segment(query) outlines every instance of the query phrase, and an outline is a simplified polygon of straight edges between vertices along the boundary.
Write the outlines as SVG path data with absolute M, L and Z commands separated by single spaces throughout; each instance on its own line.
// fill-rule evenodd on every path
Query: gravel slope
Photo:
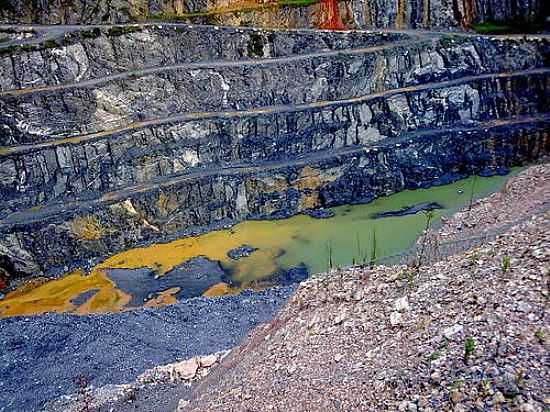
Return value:
M 515 190 L 478 202 L 470 213 L 459 215 L 443 226 L 442 233 L 450 232 L 459 219 L 463 227 L 477 227 L 481 233 L 485 225 L 477 225 L 476 210 L 483 210 L 483 217 L 512 222 L 530 213 L 533 217 L 509 228 L 508 233 L 469 252 L 447 258 L 433 265 L 415 270 L 405 266 L 338 270 L 303 282 L 289 302 L 273 321 L 258 328 L 196 387 L 183 411 L 357 411 L 393 410 L 406 411 L 542 411 L 550 408 L 550 358 L 548 352 L 549 321 L 547 310 L 550 275 L 550 199 L 544 194 L 540 202 L 530 202 L 533 186 L 528 179 L 537 179 L 537 187 L 548 193 L 550 164 L 518 175 L 522 185 L 511 183 Z
M 255 326 L 272 318 L 273 314 L 292 292 L 293 287 L 272 289 L 256 293 L 246 292 L 238 296 L 212 299 L 196 298 L 161 308 L 137 310 L 115 314 L 80 316 L 61 314 L 49 314 L 41 316 L 0 319 L 0 412 L 36 411 L 47 401 L 78 390 L 73 382 L 76 376 L 82 374 L 87 376 L 94 387 L 133 381 L 141 372 L 152 367 L 203 354 L 208 354 L 233 347 Z

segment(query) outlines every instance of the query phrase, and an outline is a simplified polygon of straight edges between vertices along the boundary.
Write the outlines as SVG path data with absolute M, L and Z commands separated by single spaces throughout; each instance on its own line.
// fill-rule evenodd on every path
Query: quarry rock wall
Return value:
M 284 2 L 239 2 L 223 0 L 176 0 L 170 1 L 148 0 L 100 0 L 96 1 L 84 0 L 4 0 L 0 7 L 0 19 L 5 22 L 16 22 L 50 24 L 99 23 L 116 23 L 147 20 L 153 18 L 173 19 L 174 17 L 194 19 L 199 18 L 200 23 L 212 23 L 232 25 L 252 25 L 266 27 L 319 27 L 323 11 L 320 3 L 306 2 L 302 5 L 288 5 Z M 543 0 L 344 0 L 338 2 L 339 12 L 345 28 L 433 28 L 466 27 L 473 23 L 494 22 L 530 22 L 541 21 L 546 17 L 543 8 Z M 204 16 L 189 14 L 195 12 L 203 12 L 208 10 L 218 12 Z

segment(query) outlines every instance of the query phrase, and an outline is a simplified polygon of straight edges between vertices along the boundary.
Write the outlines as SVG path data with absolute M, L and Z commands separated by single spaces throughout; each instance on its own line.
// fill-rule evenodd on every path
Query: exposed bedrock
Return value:
M 502 0 L 353 0 L 344 3 L 346 8 L 341 7 L 345 11 L 351 9 L 352 21 L 360 27 L 428 28 L 433 27 L 443 28 L 456 27 L 466 27 L 473 23 L 492 22 L 530 22 L 541 21 L 544 17 L 543 4 L 545 0 L 520 0 L 516 1 Z
M 393 45 L 373 51 L 332 55 L 306 55 L 291 60 L 281 59 L 258 64 L 245 64 L 199 68 L 178 67 L 169 69 L 160 67 L 142 74 L 130 75 L 104 80 L 50 88 L 42 91 L 8 93 L 0 96 L 0 144 L 9 145 L 42 141 L 67 136 L 92 133 L 124 126 L 131 123 L 180 113 L 246 109 L 277 105 L 296 105 L 321 101 L 345 99 L 390 89 L 487 73 L 511 72 L 544 66 L 549 40 L 466 38 L 444 37 L 436 40 L 404 45 Z
M 229 13 L 206 17 L 203 22 L 217 22 L 236 25 L 248 24 L 284 27 L 318 27 L 319 3 L 306 7 L 279 7 L 275 4 L 264 10 L 245 11 L 247 4 L 240 1 L 214 0 L 185 0 L 168 1 L 146 0 L 74 0 L 69 2 L 62 0 L 45 1 L 31 0 L 4 0 L 0 7 L 0 21 L 53 24 L 87 23 L 103 23 L 141 21 L 160 13 L 183 16 L 190 11 L 200 11 L 231 6 L 243 8 L 237 13 Z M 544 19 L 543 0 L 516 0 L 512 1 L 496 0 L 347 0 L 339 2 L 340 10 L 345 26 L 365 28 L 374 27 L 420 28 L 439 27 L 463 27 L 475 22 L 500 21 L 506 22 L 510 21 L 531 22 Z
M 129 185 L 144 183 L 158 177 L 166 177 L 197 169 L 234 164 L 261 165 L 261 161 L 290 160 L 296 156 L 323 150 L 371 144 L 420 130 L 466 125 L 516 116 L 533 116 L 550 111 L 547 93 L 550 86 L 550 72 L 543 72 L 482 78 L 473 80 L 458 80 L 450 84 L 432 84 L 412 89 L 394 90 L 380 96 L 370 96 L 359 100 L 297 110 L 286 108 L 269 113 L 250 112 L 228 117 L 219 116 L 203 119 L 169 121 L 97 136 L 85 136 L 74 141 L 59 141 L 48 145 L 13 148 L 12 154 L 0 148 L 0 217 L 4 217 L 13 211 L 43 203 L 89 197 Z
M 162 12 L 167 13 L 182 14 L 191 10 L 206 9 L 206 0 L 70 0 L 5 0 L 0 3 L 0 20 L 11 22 L 17 22 L 51 24 L 107 23 L 142 20 L 150 14 Z
M 179 25 L 175 26 L 146 25 L 107 28 L 93 27 L 80 30 L 59 28 L 37 29 L 37 37 L 20 44 L 16 42 L 0 44 L 0 90 L 7 90 L 60 84 L 99 78 L 119 73 L 151 67 L 162 67 L 176 64 L 220 61 L 238 61 L 244 59 L 272 58 L 293 56 L 329 50 L 342 50 L 369 47 L 410 39 L 409 35 L 397 33 L 282 31 L 221 27 Z
M 210 170 L 165 180 L 161 179 L 108 194 L 98 199 L 63 204 L 14 213 L 0 222 L 0 243 L 19 244 L 22 250 L 31 251 L 37 263 L 51 270 L 57 267 L 70 266 L 148 242 L 172 238 L 193 229 L 246 219 L 283 217 L 311 208 L 370 201 L 377 197 L 402 190 L 446 183 L 475 172 L 490 173 L 499 172 L 501 167 L 520 164 L 550 151 L 550 138 L 546 121 L 522 122 L 473 128 L 454 128 L 421 133 L 405 134 L 398 139 L 368 148 L 345 148 L 321 152 L 309 158 L 297 158 L 292 161 L 265 163 L 259 168 L 250 167 Z

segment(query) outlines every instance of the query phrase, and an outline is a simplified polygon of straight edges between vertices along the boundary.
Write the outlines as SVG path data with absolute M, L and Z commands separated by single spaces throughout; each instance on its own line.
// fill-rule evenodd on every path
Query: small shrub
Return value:
M 537 339 L 538 339 L 540 344 L 544 344 L 545 338 L 545 334 L 543 330 L 542 329 L 538 329 L 534 334 Z
M 97 38 L 101 35 L 101 31 L 100 29 L 96 27 L 89 30 L 83 30 L 81 31 L 81 35 L 83 39 L 93 39 Z
M 475 341 L 474 339 L 470 337 L 471 338 L 467 338 L 464 343 L 464 358 L 467 359 L 474 353 L 475 349 Z
M 442 354 L 441 350 L 437 350 L 433 352 L 432 353 L 429 358 L 432 361 L 434 361 L 440 358 Z
M 503 272 L 507 272 L 509 270 L 510 266 L 510 258 L 508 255 L 504 255 L 502 259 L 501 268 Z
M 407 286 L 408 288 L 412 288 L 414 285 L 414 275 L 413 271 L 403 271 L 399 273 L 398 278 L 401 281 L 405 281 L 407 282 Z
M 50 40 L 46 40 L 43 44 L 44 48 L 49 49 L 51 49 L 59 47 L 59 45 L 55 40 L 49 39 Z
M 140 32 L 144 29 L 143 28 L 139 26 L 115 26 L 110 28 L 108 32 L 108 36 L 114 37 L 133 33 Z
M 8 0 L 0 0 L 0 12 L 5 12 L 3 11 L 9 12 L 13 12 L 14 10 L 14 9 L 10 1 Z
M 12 45 L 13 46 L 10 46 L 3 48 L 0 49 L 0 57 L 7 55 L 12 55 L 16 53 L 18 49 L 17 47 Z

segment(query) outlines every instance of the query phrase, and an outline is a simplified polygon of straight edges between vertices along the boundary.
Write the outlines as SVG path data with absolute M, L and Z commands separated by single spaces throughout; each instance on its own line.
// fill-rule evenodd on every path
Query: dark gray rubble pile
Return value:
M 255 326 L 272 318 L 273 314 L 293 291 L 293 286 L 256 292 L 243 292 L 240 296 L 209 299 L 195 298 L 162 308 L 137 310 L 114 314 L 79 316 L 64 314 L 48 314 L 41 316 L 0 319 L 0 412 L 38 411 L 45 402 L 79 390 L 73 380 L 79 375 L 85 375 L 92 386 L 126 383 L 135 380 L 140 373 L 155 366 L 169 363 L 199 355 L 205 355 L 234 347 Z

